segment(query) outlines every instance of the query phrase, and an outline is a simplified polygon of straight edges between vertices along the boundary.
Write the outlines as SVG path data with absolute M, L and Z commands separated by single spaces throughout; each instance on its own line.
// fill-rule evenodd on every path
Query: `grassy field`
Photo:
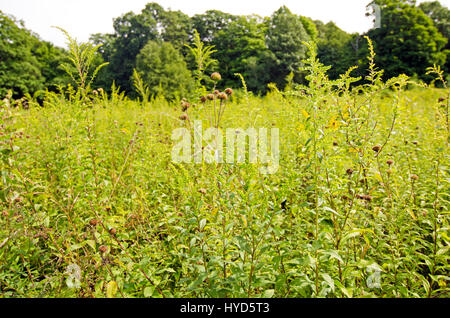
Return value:
M 449 214 L 448 89 L 414 86 L 403 76 L 383 83 L 374 68 L 369 70 L 368 84 L 352 88 L 350 75 L 333 82 L 324 77 L 324 69 L 313 59 L 309 59 L 310 85 L 280 92 L 274 88 L 266 97 L 255 97 L 242 90 L 229 97 L 220 128 L 279 128 L 280 144 L 279 170 L 273 174 L 261 175 L 260 164 L 174 163 L 170 154 L 176 141 L 171 139 L 173 129 L 190 126 L 195 118 L 208 127 L 210 103 L 201 104 L 196 96 L 183 121 L 181 106 L 157 98 L 148 103 L 129 100 L 116 92 L 108 96 L 102 91 L 90 92 L 87 99 L 78 97 L 73 90 L 47 94 L 43 108 L 31 102 L 29 109 L 9 107 L 4 100 L 1 108 L 0 269 L 0 297 L 13 297 L 449 297 Z

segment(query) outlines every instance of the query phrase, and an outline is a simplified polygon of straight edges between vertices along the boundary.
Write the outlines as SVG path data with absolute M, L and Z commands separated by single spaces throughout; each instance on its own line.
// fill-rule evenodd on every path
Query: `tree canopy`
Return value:
M 257 93 L 266 93 L 269 83 L 274 83 L 282 90 L 290 80 L 297 83 L 306 83 L 301 71 L 302 61 L 307 57 L 305 42 L 315 42 L 320 62 L 331 67 L 327 74 L 335 79 L 353 65 L 359 66 L 359 71 L 362 76 L 367 62 L 368 47 L 362 36 L 368 35 L 373 40 L 378 67 L 384 69 L 385 79 L 403 73 L 426 80 L 426 68 L 435 64 L 440 66 L 448 77 L 450 60 L 450 44 L 448 40 L 450 31 L 450 10 L 437 1 L 425 2 L 419 5 L 413 0 L 374 0 L 381 7 L 381 28 L 373 29 L 364 34 L 350 34 L 342 30 L 333 22 L 323 23 L 292 12 L 284 5 L 268 17 L 234 15 L 216 10 L 211 10 L 190 17 L 182 12 L 165 9 L 157 3 L 148 3 L 140 13 L 128 12 L 113 20 L 114 33 L 108 34 L 92 34 L 91 41 L 96 45 L 101 45 L 95 63 L 109 62 L 108 66 L 100 70 L 94 85 L 108 89 L 113 83 L 132 97 L 134 96 L 133 75 L 134 69 L 138 69 L 141 75 L 157 93 L 159 85 L 182 88 L 190 75 L 195 73 L 197 65 L 187 45 L 193 46 L 196 31 L 204 43 L 215 51 L 210 58 L 219 61 L 207 70 L 221 72 L 224 86 L 239 87 L 241 79 L 236 74 L 241 74 L 245 79 L 248 89 Z M 68 59 L 66 51 L 40 39 L 12 17 L 0 12 L 0 95 L 4 95 L 11 88 L 17 96 L 43 89 L 54 89 L 58 85 L 71 82 L 59 65 Z M 171 83 L 169 79 L 162 79 L 161 74 L 172 75 L 175 69 L 181 77 L 179 83 Z M 167 60 L 168 66 L 157 62 L 165 59 L 164 54 L 171 56 L 174 60 Z M 170 99 L 178 95 L 169 93 Z M 156 69 L 164 73 L 155 74 Z

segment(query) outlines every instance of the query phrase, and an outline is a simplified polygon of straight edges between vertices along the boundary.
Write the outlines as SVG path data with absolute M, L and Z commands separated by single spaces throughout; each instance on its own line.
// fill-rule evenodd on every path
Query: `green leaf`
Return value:
M 274 294 L 275 290 L 273 289 L 268 289 L 270 290 L 266 290 L 264 293 L 263 298 L 272 298 Z
M 111 281 L 107 284 L 106 289 L 106 294 L 107 298 L 114 298 L 117 292 L 118 288 L 118 286 L 116 282 L 115 281 Z
M 144 290 L 144 297 L 148 298 L 152 297 L 153 294 L 155 289 L 153 286 L 148 286 L 150 287 L 146 287 Z

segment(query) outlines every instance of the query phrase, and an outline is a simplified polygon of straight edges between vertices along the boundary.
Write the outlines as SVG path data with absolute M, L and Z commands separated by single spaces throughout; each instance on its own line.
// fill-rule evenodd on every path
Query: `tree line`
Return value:
M 248 90 L 264 95 L 270 84 L 282 89 L 293 83 L 302 83 L 306 81 L 302 67 L 306 54 L 305 42 L 315 42 L 321 62 L 331 67 L 328 73 L 333 80 L 353 66 L 358 66 L 355 72 L 364 77 L 367 61 L 368 47 L 363 35 L 369 36 L 374 43 L 377 66 L 385 72 L 384 77 L 389 78 L 403 73 L 427 81 L 426 68 L 435 64 L 440 66 L 449 75 L 449 54 L 450 10 L 436 1 L 418 4 L 413 0 L 374 0 L 381 10 L 381 26 L 364 34 L 350 34 L 342 30 L 333 22 L 326 23 L 293 13 L 284 5 L 269 17 L 253 15 L 234 15 L 216 10 L 211 10 L 191 17 L 180 11 L 167 10 L 156 3 L 150 3 L 138 14 L 129 12 L 113 20 L 114 33 L 108 34 L 93 34 L 90 41 L 101 46 L 93 63 L 99 65 L 105 62 L 110 63 L 100 71 L 93 85 L 107 89 L 114 85 L 132 97 L 136 96 L 133 73 L 137 72 L 148 87 L 151 95 L 161 94 L 170 99 L 182 98 L 194 90 L 193 77 L 198 65 L 189 47 L 193 45 L 196 38 L 212 52 L 207 72 L 220 71 L 225 86 L 237 87 L 241 85 L 241 75 L 245 80 Z M 13 17 L 0 11 L 0 97 L 5 96 L 10 89 L 17 98 L 27 94 L 36 94 L 43 90 L 57 90 L 58 86 L 70 84 L 70 79 L 60 65 L 67 62 L 68 54 L 65 50 L 41 39 Z

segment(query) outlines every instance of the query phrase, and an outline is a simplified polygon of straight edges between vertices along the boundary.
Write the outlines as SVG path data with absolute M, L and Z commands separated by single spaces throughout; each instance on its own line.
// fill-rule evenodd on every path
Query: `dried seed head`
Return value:
M 214 95 L 219 95 L 220 93 L 220 91 L 219 90 L 215 90 L 214 93 Z
M 207 99 L 207 97 L 206 96 L 202 96 L 200 100 L 201 100 L 202 103 L 205 103 Z
M 190 108 L 191 105 L 189 103 L 185 102 L 183 102 L 182 105 L 182 111 L 185 111 Z
M 225 88 L 225 93 L 230 96 L 233 95 L 233 90 L 231 88 L 227 88 L 226 90 Z
M 221 73 L 215 72 L 211 75 L 211 79 L 215 81 L 220 81 L 221 79 L 221 75 L 219 74 Z
M 91 219 L 89 223 L 90 225 L 95 226 L 99 223 L 98 220 L 94 219 Z
M 109 233 L 112 235 L 116 235 L 117 232 L 115 228 L 113 228 L 109 230 Z
M 181 115 L 179 118 L 181 118 L 179 119 L 184 121 L 188 120 L 188 115 L 186 114 Z
M 387 160 L 386 164 L 387 163 L 390 167 L 394 162 L 393 160 Z
M 372 148 L 373 151 L 378 153 L 381 149 L 381 146 L 377 145 Z
M 347 169 L 346 173 L 349 175 L 352 175 L 354 171 L 354 170 L 350 168 L 351 169 Z
M 411 176 L 411 180 L 413 181 L 417 181 L 419 178 L 420 177 L 414 174 L 412 175 Z
M 218 98 L 222 100 L 226 100 L 228 99 L 228 95 L 225 93 L 219 93 L 218 96 Z
M 107 246 L 103 245 L 99 247 L 99 251 L 103 253 L 105 253 L 107 250 L 108 249 Z
M 212 94 L 208 94 L 206 97 L 207 99 L 211 101 L 215 99 L 215 96 Z

